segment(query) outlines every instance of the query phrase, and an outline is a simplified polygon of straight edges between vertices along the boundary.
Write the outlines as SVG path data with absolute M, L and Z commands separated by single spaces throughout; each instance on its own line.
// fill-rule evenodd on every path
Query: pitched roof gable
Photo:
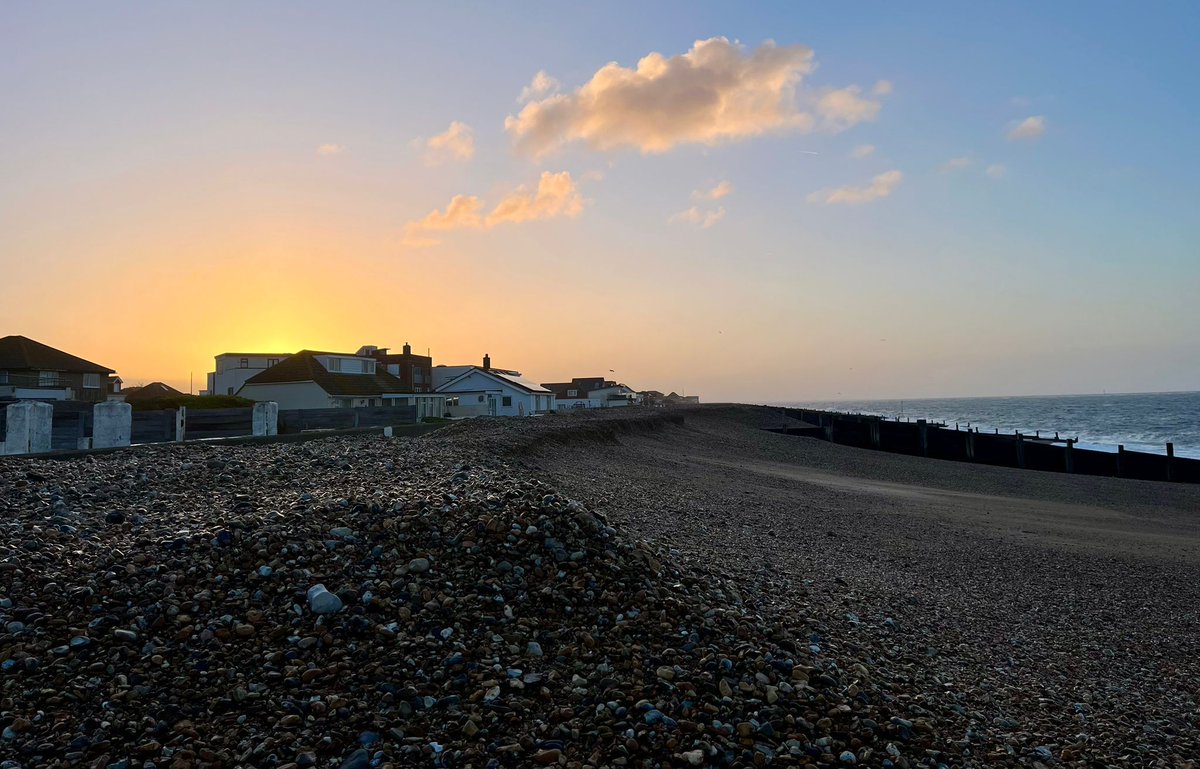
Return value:
M 370 397 L 390 393 L 406 393 L 406 386 L 403 381 L 377 366 L 376 374 L 357 374 L 328 372 L 315 357 L 323 355 L 356 357 L 348 354 L 303 350 L 285 358 L 275 365 L 247 379 L 243 386 L 265 384 L 305 382 L 314 382 L 330 395 L 345 397 Z
M 485 369 L 481 367 L 474 366 L 466 371 L 441 385 L 437 390 L 441 391 L 445 388 L 475 373 L 483 374 L 502 383 L 506 383 L 532 393 L 541 393 L 552 394 L 552 391 L 532 381 L 517 375 L 502 373 L 494 369 Z
M 20 335 L 10 335 L 0 339 L 0 369 L 15 370 L 29 369 L 112 374 L 114 370 L 70 354 Z

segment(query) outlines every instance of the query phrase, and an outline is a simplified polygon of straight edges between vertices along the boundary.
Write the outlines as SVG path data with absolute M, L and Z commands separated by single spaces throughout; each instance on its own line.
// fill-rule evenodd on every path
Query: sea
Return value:
M 1052 436 L 1057 432 L 1061 438 L 1078 438 L 1077 447 L 1114 451 L 1122 444 L 1127 450 L 1166 454 L 1166 442 L 1173 442 L 1176 456 L 1200 458 L 1200 392 L 1145 393 L 1041 396 L 983 397 L 888 400 L 812 401 L 772 404 L 779 405 L 943 422 L 951 426 L 978 428 L 982 431 L 1018 432 L 1031 435 Z

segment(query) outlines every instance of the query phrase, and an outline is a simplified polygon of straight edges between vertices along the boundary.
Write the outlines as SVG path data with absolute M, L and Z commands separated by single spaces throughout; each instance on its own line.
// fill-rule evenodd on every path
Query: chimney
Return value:
M 405 342 L 403 346 L 403 354 L 407 356 L 411 354 L 411 348 L 409 343 Z
M 490 370 L 491 365 L 490 356 L 485 353 L 483 360 L 483 370 Z

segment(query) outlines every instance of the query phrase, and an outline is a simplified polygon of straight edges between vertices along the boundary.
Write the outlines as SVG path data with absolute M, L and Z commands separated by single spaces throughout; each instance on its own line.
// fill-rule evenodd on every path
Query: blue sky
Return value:
M 240 347 L 356 347 L 360 343 L 430 346 L 438 363 L 472 361 L 484 352 L 545 382 L 612 369 L 635 386 L 694 391 L 709 399 L 768 400 L 1184 389 L 1200 388 L 1200 265 L 1198 105 L 1194 57 L 1200 10 L 1188 3 L 828 4 L 453 4 L 187 3 L 166 5 L 33 4 L 0 8 L 0 97 L 13 108 L 0 115 L 0 255 L 9 278 L 0 289 L 2 327 L 101 359 L 130 377 L 182 382 L 219 352 Z M 750 58 L 766 41 L 811 47 L 816 66 L 799 80 L 800 95 L 856 86 L 877 112 L 837 131 L 778 126 L 704 142 L 672 137 L 666 150 L 601 149 L 565 134 L 540 157 L 521 151 L 505 120 L 556 92 L 518 101 L 536 73 L 545 71 L 569 97 L 610 61 L 630 70 L 648 53 L 674 58 L 717 36 Z M 165 328 L 113 334 L 86 321 L 117 306 L 161 317 Z M 470 127 L 470 155 L 431 160 L 428 142 L 456 121 Z M 425 218 L 455 198 L 474 199 L 480 216 L 434 232 Z M 542 173 L 570 176 L 562 199 L 534 195 Z M 494 226 L 481 216 L 514 198 L 533 207 Z M 1025 119 L 1038 118 L 1036 135 L 1012 141 L 1007 133 Z M 724 182 L 732 192 L 712 201 L 697 195 Z M 53 294 L 63 309 L 46 314 L 38 297 Z M 863 190 L 888 173 L 881 192 L 862 201 Z

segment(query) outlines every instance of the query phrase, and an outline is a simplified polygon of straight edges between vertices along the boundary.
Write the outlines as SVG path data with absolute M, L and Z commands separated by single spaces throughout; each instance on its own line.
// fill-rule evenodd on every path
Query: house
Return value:
M 185 396 L 182 392 L 162 382 L 157 381 L 143 386 L 127 387 L 122 390 L 125 402 L 134 403 L 144 402 L 162 398 L 172 398 Z
M 215 356 L 215 371 L 207 373 L 207 389 L 201 392 L 202 395 L 234 395 L 248 379 L 278 363 L 291 353 L 251 353 L 227 352 Z
M 11 335 L 0 338 L 0 398 L 48 400 L 74 400 L 94 403 L 108 400 L 110 396 L 120 392 L 120 380 L 114 376 L 115 370 L 70 354 L 23 336 Z
M 604 408 L 621 407 L 640 404 L 642 400 L 641 395 L 625 385 L 600 377 L 580 377 L 564 383 L 545 383 L 541 385 L 555 393 L 555 409 L 562 410 L 585 408 Z
M 517 371 L 493 368 L 489 356 L 485 354 L 482 366 L 437 366 L 433 371 L 436 392 L 447 397 L 446 412 L 452 416 L 523 416 L 553 411 L 554 405 L 554 392 L 524 377 Z
M 369 355 L 385 366 L 387 372 L 401 380 L 405 387 L 405 391 L 415 393 L 433 391 L 432 368 L 432 358 L 411 353 L 411 347 L 407 342 L 403 345 L 401 353 L 389 353 L 388 348 L 380 348 L 373 346 L 364 346 L 359 350 L 358 355 Z
M 276 401 L 281 409 L 308 409 L 338 407 L 395 406 L 416 406 L 418 418 L 443 416 L 445 409 L 445 396 L 433 393 L 409 393 L 399 378 L 387 372 L 373 356 L 367 355 L 301 350 L 248 378 L 234 394 L 256 401 Z

